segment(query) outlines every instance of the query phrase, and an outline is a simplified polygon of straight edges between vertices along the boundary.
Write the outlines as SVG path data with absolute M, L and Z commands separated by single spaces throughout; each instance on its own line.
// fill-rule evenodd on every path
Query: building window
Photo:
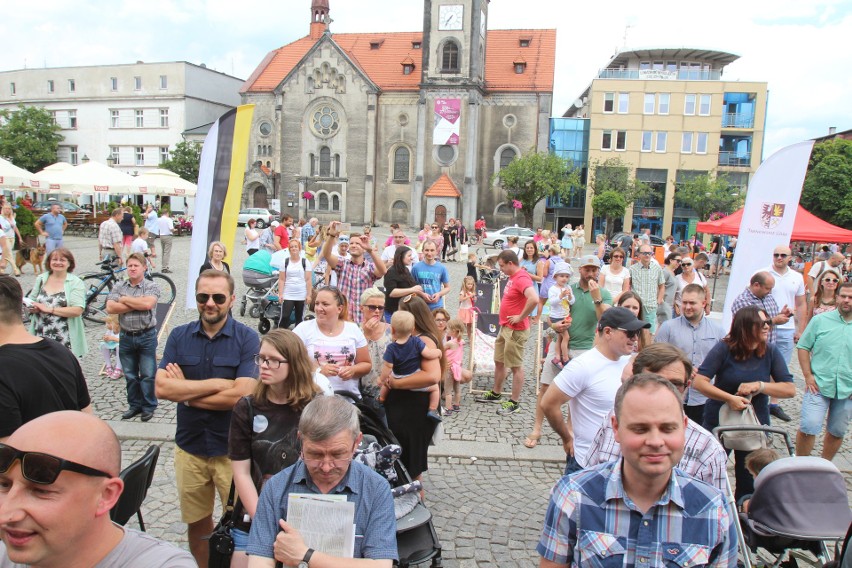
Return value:
M 615 93 L 604 93 L 604 100 L 603 113 L 611 113 L 614 111 L 614 107 Z
M 50 93 L 54 93 L 54 81 L 52 80 L 48 80 L 47 83 L 47 92 Z
M 135 165 L 140 166 L 144 166 L 144 147 L 135 147 Z
M 416 41 L 412 42 L 412 48 L 415 49 L 421 49 L 422 45 L 423 44 L 419 41 Z
M 612 131 L 607 130 L 603 131 L 601 149 L 604 150 L 612 150 Z
M 627 131 L 617 131 L 616 140 L 616 150 L 626 150 L 626 139 Z
M 76 129 L 77 127 L 77 119 L 76 110 L 69 110 L 68 113 L 68 128 L 72 129 Z
M 70 146 L 69 148 L 70 154 L 69 161 L 72 165 L 76 165 L 79 163 L 78 156 L 78 147 L 76 146 Z
M 144 112 L 142 109 L 139 109 L 135 110 L 135 126 L 138 128 L 143 128 L 144 126 Z
M 519 39 L 519 46 L 522 47 L 529 47 L 530 45 L 531 40 L 528 38 L 523 38 Z
M 169 125 L 169 109 L 159 109 L 160 123 L 160 127 L 167 128 Z
M 118 146 L 111 146 L 110 149 L 110 153 L 115 165 L 119 165 L 120 163 L 119 157 L 120 155 L 120 150 Z
M 331 210 L 334 211 L 340 211 L 340 196 L 337 194 L 332 194 L 331 199 Z
M 658 93 L 658 114 L 663 115 L 668 115 L 670 106 L 670 93 Z
M 695 115 L 696 107 L 696 94 L 686 94 L 685 96 L 684 115 Z
M 50 111 L 51 119 L 53 123 L 58 125 L 57 116 L 57 112 L 55 111 Z
M 699 113 L 697 113 L 701 116 L 709 116 L 711 112 L 711 95 L 707 94 L 700 95 Z
M 619 93 L 618 98 L 618 114 L 627 114 L 629 109 L 629 93 Z
M 334 176 L 338 178 L 340 177 L 340 166 L 341 162 L 340 155 L 335 153 L 334 158 Z
M 111 91 L 117 91 L 118 89 L 118 81 L 117 77 L 111 77 L 110 80 L 111 87 Z
M 168 88 L 168 80 L 166 75 L 160 75 L 159 79 L 160 83 L 160 87 L 159 88 L 164 90 Z
M 414 67 L 415 67 L 413 63 L 405 63 L 407 64 L 403 64 L 403 74 L 405 75 L 409 75 L 414 71 Z
M 311 121 L 311 126 L 314 133 L 323 138 L 328 138 L 334 136 L 339 131 L 340 125 L 340 115 L 336 108 L 328 104 L 324 104 L 314 109 Z
M 394 155 L 393 182 L 409 182 L 410 160 L 410 153 L 408 149 L 404 147 L 400 147 L 395 150 Z
M 442 48 L 442 72 L 459 72 L 459 47 L 454 41 L 447 41 Z
M 68 82 L 68 87 L 69 93 L 73 93 L 76 91 L 76 87 L 75 80 L 73 79 L 69 79 Z
M 515 73 L 518 74 L 523 74 L 526 66 L 526 62 L 517 62 L 514 64 L 515 68 Z
M 666 152 L 667 140 L 667 132 L 657 132 L 657 136 L 656 147 L 655 152 L 662 153 Z
M 650 115 L 654 114 L 655 106 L 655 95 L 652 93 L 646 93 L 644 96 L 643 114 Z
M 162 145 L 159 149 L 159 164 L 162 164 L 168 161 L 170 157 L 169 154 L 169 146 L 162 147 Z
M 693 132 L 682 132 L 682 142 L 681 153 L 685 153 L 687 154 L 692 152 Z
M 318 195 L 318 209 L 324 211 L 329 210 L 329 199 L 328 194 L 324 193 Z
M 134 79 L 134 90 L 138 91 L 142 89 L 142 77 L 140 76 L 135 76 Z
M 316 175 L 316 167 L 315 154 L 311 153 L 309 155 L 309 166 L 310 176 L 313 177 Z
M 322 177 L 331 177 L 331 155 L 329 147 L 322 147 L 320 150 L 320 158 L 319 175 Z
M 517 154 L 513 148 L 506 148 L 501 151 L 499 168 L 501 170 L 508 166 L 515 158 Z
M 697 132 L 696 147 L 696 154 L 706 154 L 707 152 L 709 133 L 705 132 Z
M 650 131 L 642 131 L 641 150 L 643 152 L 650 152 L 652 149 L 652 145 L 653 133 Z
M 110 110 L 110 122 L 111 128 L 118 128 L 120 124 L 120 110 Z

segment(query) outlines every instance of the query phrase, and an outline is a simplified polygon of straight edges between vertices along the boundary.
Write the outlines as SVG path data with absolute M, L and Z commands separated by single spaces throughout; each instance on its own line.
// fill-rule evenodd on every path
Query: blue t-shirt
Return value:
M 420 370 L 421 366 L 421 353 L 426 347 L 425 343 L 418 337 L 412 335 L 404 344 L 400 344 L 395 341 L 388 344 L 384 356 L 384 361 L 393 365 L 393 374 L 397 377 L 402 377 L 410 375 Z
M 42 215 L 38 220 L 42 225 L 49 238 L 57 240 L 61 240 L 63 237 L 63 229 L 68 220 L 61 213 L 56 216 L 50 213 Z
M 414 265 L 412 269 L 412 274 L 417 282 L 423 289 L 426 294 L 432 295 L 441 291 L 444 283 L 449 283 L 449 277 L 448 272 L 445 266 L 437 261 L 434 265 L 430 265 L 423 261 Z M 444 306 L 443 296 L 433 303 L 427 303 L 430 309 L 433 310 Z
M 256 331 L 230 317 L 223 327 L 212 339 L 208 337 L 201 327 L 200 320 L 177 327 L 169 334 L 159 368 L 163 369 L 170 363 L 179 364 L 186 380 L 233 379 L 244 377 L 258 377 L 258 371 L 254 358 L 260 347 L 259 337 Z M 211 457 L 225 456 L 228 452 L 228 439 L 232 410 L 209 410 L 178 404 L 175 443 L 183 450 L 196 456 Z
M 770 378 L 777 383 L 793 382 L 793 378 L 780 351 L 773 343 L 769 343 L 763 357 L 752 356 L 745 360 L 739 361 L 734 358 L 725 342 L 719 341 L 706 356 L 698 370 L 699 374 L 714 380 L 714 386 L 727 393 L 735 395 L 741 383 L 757 381 L 770 382 Z M 757 394 L 752 396 L 751 402 L 760 424 L 770 425 L 769 410 L 769 397 L 764 394 Z M 719 409 L 725 402 L 708 399 L 705 406 L 703 427 L 709 431 L 718 426 Z

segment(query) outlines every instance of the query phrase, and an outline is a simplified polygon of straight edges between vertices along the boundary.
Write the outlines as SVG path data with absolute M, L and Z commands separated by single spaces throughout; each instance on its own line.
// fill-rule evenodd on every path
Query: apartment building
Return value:
M 551 130 L 552 146 L 564 138 L 553 134 L 565 129 L 588 129 L 587 167 L 589 181 L 593 182 L 595 166 L 615 157 L 628 165 L 631 177 L 643 181 L 658 191 L 656 197 L 631 204 L 617 230 L 636 231 L 647 227 L 658 236 L 674 235 L 678 239 L 686 238 L 698 220 L 693 210 L 677 200 L 677 189 L 680 184 L 707 172 L 726 175 L 734 190 L 744 192 L 762 160 L 768 85 L 764 82 L 727 81 L 723 77 L 725 67 L 737 59 L 737 55 L 721 51 L 681 48 L 658 48 L 622 51 L 612 58 L 563 116 L 587 125 L 581 128 L 555 118 Z M 602 220 L 593 216 L 590 196 L 568 203 L 549 203 L 547 214 L 557 227 L 567 222 L 583 223 L 595 232 L 603 231 Z

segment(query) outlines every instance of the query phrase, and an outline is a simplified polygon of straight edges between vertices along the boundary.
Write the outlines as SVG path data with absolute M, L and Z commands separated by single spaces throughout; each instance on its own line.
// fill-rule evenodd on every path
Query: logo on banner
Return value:
M 109 191 L 109 186 L 105 186 L 95 185 L 94 187 L 94 191 L 97 192 L 108 193 Z
M 495 333 L 497 330 L 497 326 L 493 324 L 489 324 L 489 332 L 491 333 Z
M 784 216 L 786 205 L 779 203 L 769 203 L 763 202 L 761 210 L 761 223 L 764 228 L 768 229 L 772 229 L 778 226 Z
M 461 99 L 436 99 L 434 103 L 435 123 L 433 134 L 433 145 L 458 145 L 460 140 L 460 127 Z

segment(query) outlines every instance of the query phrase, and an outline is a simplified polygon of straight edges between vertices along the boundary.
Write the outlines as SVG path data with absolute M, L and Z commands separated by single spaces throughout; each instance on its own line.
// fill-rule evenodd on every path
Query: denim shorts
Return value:
M 839 399 L 826 397 L 820 394 L 806 391 L 803 397 L 800 431 L 804 434 L 814 436 L 819 434 L 827 413 L 828 414 L 827 429 L 828 433 L 835 437 L 844 438 L 849 423 L 852 418 L 852 402 L 849 398 Z
M 232 528 L 231 532 L 234 542 L 234 547 L 235 551 L 245 551 L 247 547 L 249 534 L 246 532 L 236 528 Z

